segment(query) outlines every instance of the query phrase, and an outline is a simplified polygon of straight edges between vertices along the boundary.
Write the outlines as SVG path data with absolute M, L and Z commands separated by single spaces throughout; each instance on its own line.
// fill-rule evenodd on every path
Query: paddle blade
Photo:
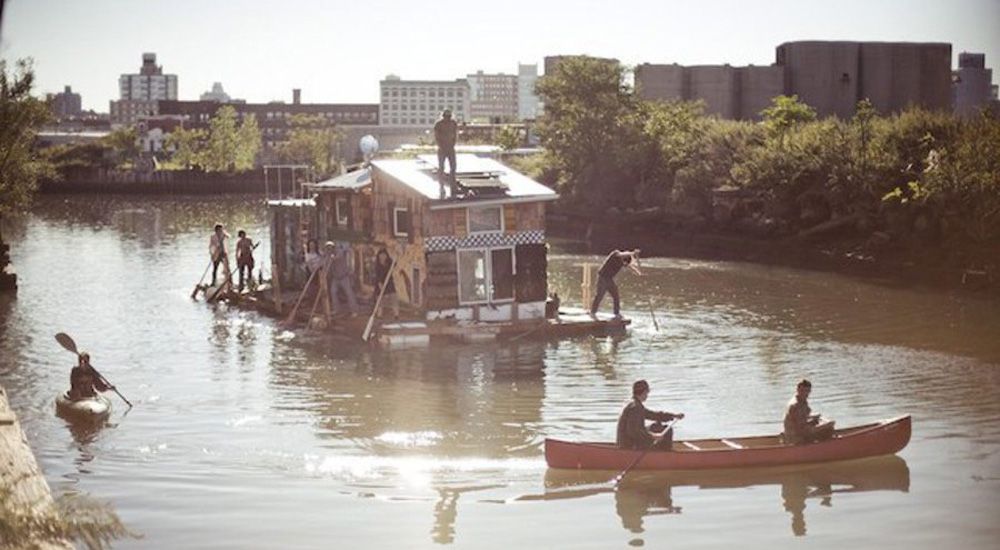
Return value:
M 70 336 L 65 333 L 60 332 L 55 335 L 56 341 L 65 349 L 75 354 L 79 353 L 78 352 L 77 347 L 74 341 Z

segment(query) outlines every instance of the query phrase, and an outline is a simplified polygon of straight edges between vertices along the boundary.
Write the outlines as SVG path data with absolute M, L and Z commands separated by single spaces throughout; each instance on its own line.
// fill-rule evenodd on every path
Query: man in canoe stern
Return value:
M 107 384 L 96 372 L 90 364 L 90 357 L 88 352 L 81 352 L 78 356 L 78 365 L 71 369 L 70 379 L 71 387 L 68 393 L 70 399 L 75 401 L 94 397 L 97 391 L 104 392 L 115 388 Z
M 808 402 L 808 398 L 811 392 L 811 381 L 804 379 L 798 383 L 795 396 L 789 401 L 784 419 L 784 430 L 783 437 L 785 442 L 789 444 L 800 444 L 825 440 L 832 437 L 835 429 L 833 421 L 824 419 L 818 414 L 812 414 Z
M 646 427 L 645 420 L 654 420 L 660 422 L 684 418 L 684 413 L 675 413 L 652 411 L 644 407 L 644 403 L 648 397 L 650 390 L 648 382 L 640 379 L 633 384 L 633 398 L 625 406 L 620 415 L 617 426 L 617 446 L 622 449 L 644 450 L 652 448 L 658 450 L 670 450 L 672 445 L 673 433 L 672 427 L 659 435 L 655 435 L 650 429 Z

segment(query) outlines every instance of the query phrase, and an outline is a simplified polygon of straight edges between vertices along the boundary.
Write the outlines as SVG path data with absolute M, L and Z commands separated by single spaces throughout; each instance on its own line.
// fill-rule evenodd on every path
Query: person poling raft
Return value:
M 111 405 L 109 400 L 97 392 L 113 391 L 131 408 L 132 404 L 105 378 L 91 365 L 89 353 L 78 351 L 74 340 L 65 333 L 59 333 L 54 336 L 60 345 L 78 356 L 78 364 L 71 369 L 70 376 L 70 389 L 57 397 L 56 405 L 59 412 L 63 414 L 79 417 L 100 418 L 109 414 Z
M 619 290 L 614 279 L 621 269 L 626 266 L 637 275 L 641 276 L 643 272 L 638 268 L 640 249 L 635 249 L 630 251 L 613 250 L 606 258 L 598 270 L 598 278 L 596 291 L 589 312 L 591 318 L 597 319 L 597 313 L 605 293 L 609 293 L 613 301 L 614 319 L 621 319 Z

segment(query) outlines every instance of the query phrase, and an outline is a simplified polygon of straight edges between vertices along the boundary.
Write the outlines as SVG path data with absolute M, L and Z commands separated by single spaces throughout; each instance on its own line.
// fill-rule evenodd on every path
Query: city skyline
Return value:
M 773 64 L 777 45 L 793 40 L 837 40 L 951 42 L 954 68 L 961 51 L 984 53 L 989 68 L 1000 58 L 1000 33 L 987 21 L 1000 21 L 1000 1 L 974 0 L 929 5 L 912 1 L 846 2 L 804 6 L 801 2 L 714 2 L 709 8 L 687 2 L 644 2 L 626 11 L 600 2 L 548 3 L 509 2 L 497 13 L 449 0 L 428 7 L 384 0 L 350 6 L 331 6 L 312 0 L 285 3 L 277 14 L 273 5 L 258 1 L 206 6 L 187 1 L 142 3 L 143 11 L 130 9 L 131 4 L 117 0 L 103 0 L 82 4 L 40 0 L 10 0 L 5 3 L 0 38 L 0 57 L 9 62 L 29 56 L 35 61 L 37 95 L 60 92 L 67 84 L 82 96 L 83 108 L 106 113 L 109 100 L 116 99 L 119 75 L 138 71 L 143 52 L 154 52 L 165 73 L 178 74 L 180 99 L 194 100 L 220 81 L 231 95 L 253 102 L 291 101 L 291 88 L 302 88 L 303 102 L 379 103 L 379 82 L 391 73 L 406 79 L 449 80 L 477 72 L 516 74 L 518 62 L 540 65 L 546 55 L 583 54 L 617 58 L 626 64 L 653 63 L 759 65 Z M 371 19 L 370 27 L 357 23 Z M 489 26 L 479 22 L 489 16 Z

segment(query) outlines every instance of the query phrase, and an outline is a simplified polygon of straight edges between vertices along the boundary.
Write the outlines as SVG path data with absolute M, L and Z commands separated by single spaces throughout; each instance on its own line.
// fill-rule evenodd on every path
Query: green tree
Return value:
M 0 59 L 0 217 L 28 206 L 39 179 L 55 176 L 52 164 L 32 147 L 38 130 L 52 116 L 45 103 L 30 94 L 35 79 L 31 60 L 19 60 L 12 72 L 8 73 L 6 61 Z
M 511 125 L 504 125 L 497 136 L 497 145 L 505 151 L 510 151 L 519 147 L 520 147 L 522 142 L 520 130 L 516 127 Z
M 176 165 L 186 168 L 191 168 L 200 166 L 202 162 L 201 155 L 204 149 L 207 136 L 207 131 L 200 129 L 187 129 L 182 127 L 178 127 L 167 136 L 167 146 L 174 149 L 171 160 Z
M 318 177 L 324 177 L 332 174 L 337 166 L 336 152 L 343 137 L 337 128 L 323 117 L 299 114 L 292 117 L 290 124 L 291 128 L 288 135 L 288 139 L 277 148 L 278 156 L 285 162 L 295 164 L 304 164 L 312 166 Z
M 261 132 L 255 115 L 251 114 L 245 116 L 237 132 L 237 141 L 238 145 L 235 161 L 235 169 L 243 171 L 253 169 L 255 165 L 256 158 L 262 147 L 261 138 Z
M 930 150 L 914 180 L 886 195 L 886 200 L 895 199 L 912 207 L 930 203 L 935 205 L 937 214 L 957 229 L 961 239 L 969 240 L 976 246 L 996 245 L 992 260 L 996 261 L 995 251 L 1000 249 L 1000 120 L 984 112 L 980 116 L 959 123 L 955 136 L 951 141 L 937 140 L 938 148 Z
M 816 120 L 816 113 L 810 106 L 799 101 L 797 95 L 787 96 L 781 95 L 773 98 L 771 106 L 761 111 L 762 116 L 770 137 L 777 140 L 779 144 L 783 147 L 788 132 L 798 125 Z
M 261 135 L 255 116 L 247 115 L 241 124 L 238 124 L 236 111 L 232 106 L 226 105 L 219 109 L 211 120 L 209 129 L 204 147 L 198 156 L 202 167 L 207 171 L 239 171 L 252 169 L 257 154 L 261 146 Z
M 596 211 L 602 211 L 609 206 L 633 204 L 635 184 L 643 172 L 643 162 L 652 146 L 643 137 L 639 104 L 631 88 L 625 84 L 624 69 L 619 65 L 598 59 L 582 56 L 564 59 L 551 74 L 540 78 L 535 89 L 545 105 L 545 111 L 539 122 L 538 131 L 542 143 L 553 164 L 560 173 L 560 189 L 568 200 L 583 202 Z
M 139 157 L 138 131 L 133 125 L 132 127 L 125 127 L 114 130 L 103 139 L 104 144 L 111 150 L 117 166 L 124 167 L 132 164 Z

